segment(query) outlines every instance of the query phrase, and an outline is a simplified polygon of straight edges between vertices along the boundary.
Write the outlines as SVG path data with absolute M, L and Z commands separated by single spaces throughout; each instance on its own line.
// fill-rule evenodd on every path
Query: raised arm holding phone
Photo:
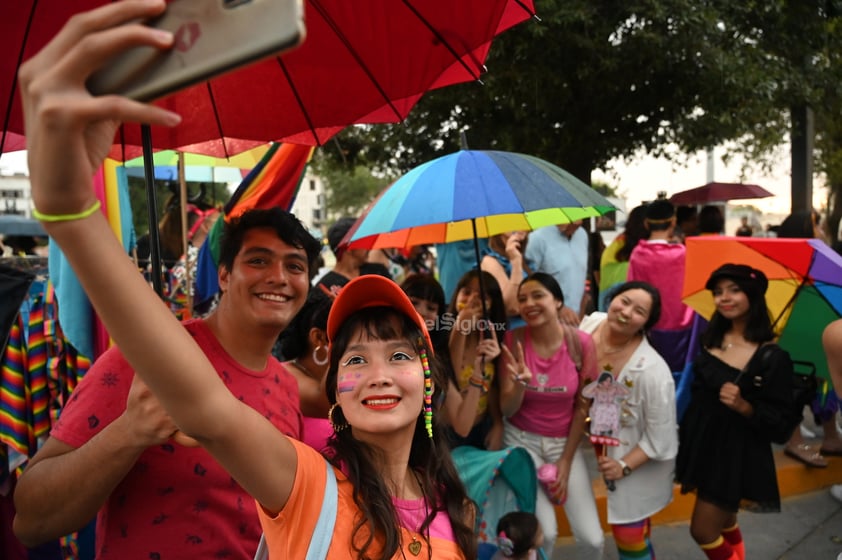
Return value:
M 98 515 L 96 556 L 126 557 L 125 553 L 167 556 L 189 555 L 212 556 L 223 552 L 239 559 L 253 556 L 261 529 L 249 496 L 204 449 L 180 445 L 187 442 L 152 392 L 132 374 L 138 365 L 125 360 L 145 345 L 147 355 L 182 347 L 187 361 L 172 360 L 174 367 L 194 360 L 197 350 L 203 364 L 212 364 L 213 377 L 226 376 L 225 390 L 241 399 L 254 414 L 269 417 L 278 431 L 298 438 L 301 423 L 295 382 L 269 354 L 275 340 L 304 302 L 309 284 L 309 273 L 320 246 L 294 217 L 278 209 L 250 211 L 226 225 L 219 274 L 224 293 L 217 311 L 205 320 L 187 322 L 172 339 L 152 341 L 150 335 L 175 321 L 157 298 L 142 297 L 145 286 L 103 219 L 91 187 L 91 179 L 112 142 L 120 120 L 172 125 L 179 123 L 178 115 L 116 96 L 92 97 L 86 89 L 86 76 L 114 53 L 138 44 L 166 50 L 172 43 L 172 35 L 139 24 L 119 25 L 127 21 L 146 19 L 164 11 L 164 2 L 126 1 L 74 17 L 48 46 L 21 68 L 20 81 L 26 119 L 34 203 L 40 217 L 75 266 L 95 305 L 102 294 L 111 303 L 124 298 L 119 310 L 103 314 L 118 345 L 98 359 L 74 393 L 51 434 L 19 480 L 15 495 L 17 514 L 13 528 L 22 542 L 31 546 L 73 532 Z M 284 302 L 268 303 L 268 294 Z M 148 319 L 150 330 L 139 327 Z

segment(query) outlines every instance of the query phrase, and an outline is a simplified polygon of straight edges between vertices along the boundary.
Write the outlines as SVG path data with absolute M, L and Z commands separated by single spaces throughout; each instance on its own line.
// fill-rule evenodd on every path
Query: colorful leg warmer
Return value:
M 650 541 L 651 527 L 650 521 L 648 518 L 641 521 L 627 524 L 612 524 L 611 527 L 618 551 L 619 560 L 639 560 L 644 559 L 655 560 L 655 555 Z
M 729 543 L 721 536 L 713 542 L 708 544 L 700 545 L 703 551 L 709 560 L 738 560 L 738 557 L 736 553 Z
M 745 550 L 743 538 L 738 524 L 736 524 L 732 527 L 723 530 L 722 535 L 725 541 L 729 543 L 737 556 L 738 560 L 745 560 Z

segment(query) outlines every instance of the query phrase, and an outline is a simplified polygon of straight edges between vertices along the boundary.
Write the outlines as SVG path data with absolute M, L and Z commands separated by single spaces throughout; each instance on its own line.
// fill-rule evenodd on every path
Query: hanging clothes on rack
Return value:
M 29 287 L 29 296 L 21 306 L 10 332 L 8 342 L 0 360 L 0 443 L 8 447 L 8 472 L 19 468 L 36 452 L 40 444 L 48 435 L 52 424 L 72 391 L 90 367 L 90 361 L 81 355 L 66 341 L 57 321 L 58 311 L 53 286 L 47 279 L 37 278 Z
M 44 274 L 45 267 L 22 271 L 32 276 L 10 326 L 8 340 L 0 355 L 0 510 L 1 532 L 10 536 L 0 540 L 0 557 L 15 559 L 32 558 L 33 551 L 19 553 L 11 533 L 11 520 L 14 512 L 11 500 L 11 490 L 28 459 L 33 456 L 47 436 L 61 409 L 78 383 L 91 366 L 91 361 L 77 351 L 67 341 L 58 322 L 58 311 L 54 287 Z M 38 557 L 67 560 L 80 558 L 79 539 L 75 533 L 38 547 Z M 3 301 L 7 300 L 5 292 L 0 292 Z

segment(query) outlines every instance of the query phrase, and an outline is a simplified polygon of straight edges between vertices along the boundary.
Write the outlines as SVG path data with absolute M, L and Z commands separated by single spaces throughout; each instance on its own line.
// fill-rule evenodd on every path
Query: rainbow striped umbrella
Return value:
M 794 360 L 813 364 L 819 377 L 830 379 L 821 339 L 824 328 L 832 321 L 842 317 L 842 257 L 819 239 L 773 239 L 746 237 L 713 237 L 688 237 L 683 295 L 684 302 L 708 319 L 715 309 L 712 295 L 704 286 L 713 270 L 726 263 L 746 264 L 762 271 L 769 280 L 766 301 L 779 337 L 778 342 Z
M 531 230 L 544 226 L 561 224 L 610 212 L 615 206 L 590 187 L 563 169 L 537 157 L 517 153 L 498 151 L 461 150 L 455 153 L 438 158 L 413 169 L 390 186 L 373 202 L 346 238 L 351 247 L 362 248 L 410 247 L 414 245 L 440 243 L 490 236 L 510 231 Z

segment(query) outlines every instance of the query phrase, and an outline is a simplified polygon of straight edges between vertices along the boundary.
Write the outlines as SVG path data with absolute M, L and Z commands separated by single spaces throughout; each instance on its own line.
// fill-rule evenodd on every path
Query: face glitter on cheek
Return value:
M 338 379 L 337 386 L 337 391 L 340 393 L 351 392 L 355 389 L 359 379 L 352 378 L 349 376 L 343 376 Z M 356 378 L 360 377 L 357 374 Z
M 401 370 L 400 374 L 404 376 L 416 376 L 422 373 L 416 368 L 408 367 Z

